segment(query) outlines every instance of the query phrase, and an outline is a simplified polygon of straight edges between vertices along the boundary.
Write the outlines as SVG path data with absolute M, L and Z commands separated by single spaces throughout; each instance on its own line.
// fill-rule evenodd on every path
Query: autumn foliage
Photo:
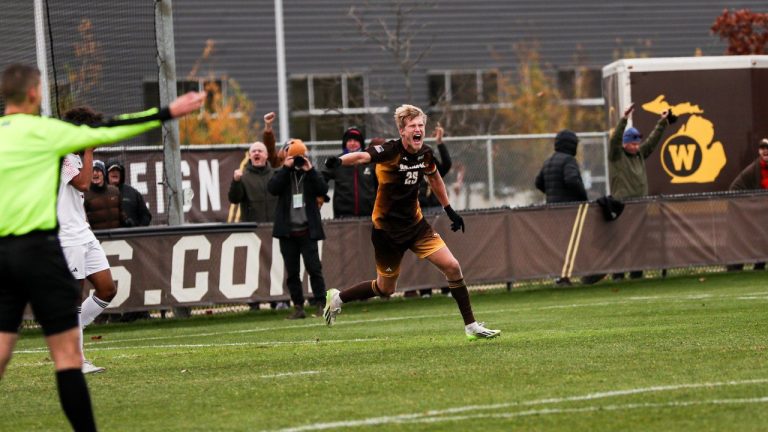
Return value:
M 732 55 L 765 54 L 768 43 L 768 13 L 756 13 L 747 9 L 743 9 L 730 12 L 726 9 L 715 21 L 711 28 L 712 32 L 728 42 L 727 54 Z
M 187 81 L 199 81 L 204 82 L 204 89 L 208 94 L 206 104 L 199 114 L 186 116 L 179 121 L 180 143 L 185 145 L 192 144 L 235 144 L 250 143 L 256 139 L 257 131 L 257 125 L 252 122 L 252 117 L 254 110 L 254 104 L 241 89 L 238 83 L 233 79 L 224 79 L 216 81 L 214 71 L 208 71 L 207 78 L 200 76 L 200 71 L 209 63 L 214 53 L 215 44 L 214 40 L 208 40 L 200 56 L 187 76 Z M 227 86 L 226 93 L 217 82 L 226 82 Z

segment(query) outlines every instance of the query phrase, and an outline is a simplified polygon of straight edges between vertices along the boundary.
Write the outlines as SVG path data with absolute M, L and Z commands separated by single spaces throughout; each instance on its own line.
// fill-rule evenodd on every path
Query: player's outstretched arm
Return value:
M 366 152 L 356 152 L 352 153 L 348 153 L 344 155 L 340 156 L 333 156 L 328 158 L 325 162 L 325 166 L 330 169 L 333 169 L 343 165 L 347 166 L 370 163 L 371 161 L 371 155 Z

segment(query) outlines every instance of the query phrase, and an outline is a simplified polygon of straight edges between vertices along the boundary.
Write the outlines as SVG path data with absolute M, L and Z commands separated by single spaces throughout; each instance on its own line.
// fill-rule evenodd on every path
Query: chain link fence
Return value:
M 502 207 L 520 207 L 544 203 L 544 194 L 535 189 L 534 180 L 544 162 L 554 151 L 555 133 L 540 134 L 522 134 L 450 137 L 442 138 L 452 158 L 453 166 L 444 179 L 453 207 L 462 210 L 475 210 Z M 608 134 L 604 132 L 577 133 L 580 139 L 577 155 L 586 189 L 591 200 L 607 193 L 607 160 Z M 339 154 L 340 141 L 310 141 L 304 143 L 308 145 L 315 165 L 321 167 L 326 157 Z M 434 148 L 434 139 L 427 139 L 426 143 Z

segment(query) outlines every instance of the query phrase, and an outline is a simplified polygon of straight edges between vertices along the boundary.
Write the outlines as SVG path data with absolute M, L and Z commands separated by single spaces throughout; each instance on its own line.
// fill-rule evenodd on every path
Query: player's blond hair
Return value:
M 427 119 L 427 115 L 419 108 L 415 106 L 407 104 L 403 104 L 395 110 L 394 119 L 395 119 L 398 130 L 403 129 L 406 123 L 412 119 L 418 117 L 422 117 L 426 124 Z

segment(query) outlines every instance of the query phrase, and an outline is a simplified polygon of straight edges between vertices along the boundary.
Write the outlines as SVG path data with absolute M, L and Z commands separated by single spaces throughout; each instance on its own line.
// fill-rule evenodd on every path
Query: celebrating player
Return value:
M 361 282 L 342 291 L 333 288 L 327 292 L 324 318 L 328 326 L 333 325 L 343 303 L 395 293 L 402 258 L 406 250 L 410 249 L 420 258 L 427 259 L 445 275 L 450 291 L 458 306 L 464 322 L 466 335 L 469 340 L 497 337 L 501 330 L 489 330 L 475 320 L 460 265 L 442 239 L 423 217 L 418 202 L 419 181 L 424 174 L 432 190 L 452 222 L 451 227 L 452 231 L 464 230 L 463 218 L 451 208 L 444 183 L 436 168 L 431 148 L 423 144 L 427 117 L 420 108 L 410 105 L 403 105 L 395 111 L 395 119 L 400 135 L 400 139 L 369 147 L 366 151 L 331 157 L 326 160 L 326 167 L 333 168 L 343 165 L 375 163 L 379 186 L 372 216 L 373 221 L 372 240 L 377 270 L 377 279 Z

